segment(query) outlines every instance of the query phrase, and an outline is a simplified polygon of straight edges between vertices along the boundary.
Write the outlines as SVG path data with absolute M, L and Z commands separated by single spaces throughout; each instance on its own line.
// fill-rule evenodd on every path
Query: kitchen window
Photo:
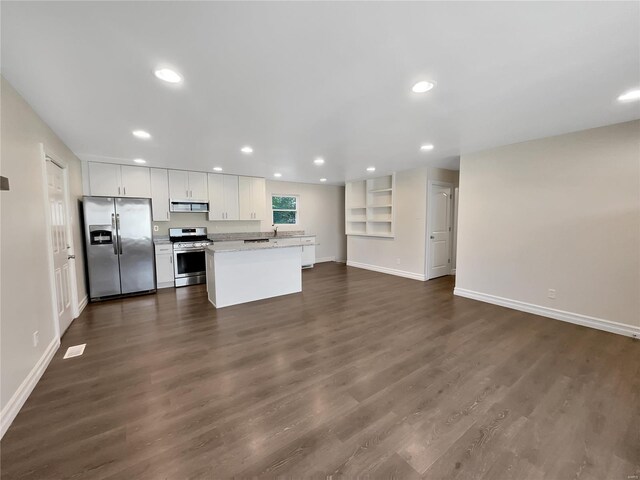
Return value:
M 294 195 L 272 195 L 272 220 L 274 225 L 293 225 L 298 223 L 298 204 L 299 206 L 298 196 Z

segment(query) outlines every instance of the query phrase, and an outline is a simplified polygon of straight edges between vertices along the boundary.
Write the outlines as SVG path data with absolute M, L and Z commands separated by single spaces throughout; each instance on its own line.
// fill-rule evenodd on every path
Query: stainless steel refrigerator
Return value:
M 84 196 L 83 204 L 85 239 L 90 300 L 99 300 L 117 296 L 153 292 L 156 288 L 154 249 L 152 237 L 152 221 L 151 200 L 139 198 L 96 197 Z

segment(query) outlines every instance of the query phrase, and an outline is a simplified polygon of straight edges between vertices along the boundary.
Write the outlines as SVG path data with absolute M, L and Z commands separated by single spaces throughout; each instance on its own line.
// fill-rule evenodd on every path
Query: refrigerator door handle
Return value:
M 118 246 L 119 254 L 123 255 L 122 244 L 122 243 L 120 231 L 120 215 L 116 213 L 116 222 L 117 232 Z
M 114 255 L 118 255 L 118 243 L 116 233 L 116 224 L 115 215 L 113 212 L 111 215 L 112 235 L 112 243 L 113 245 Z

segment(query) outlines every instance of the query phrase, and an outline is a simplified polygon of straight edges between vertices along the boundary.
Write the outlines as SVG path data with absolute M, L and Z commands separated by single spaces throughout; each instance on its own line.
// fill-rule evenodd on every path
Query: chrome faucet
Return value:
M 274 228 L 275 226 L 274 231 L 274 237 L 277 237 L 278 235 L 278 227 L 273 224 L 272 225 Z

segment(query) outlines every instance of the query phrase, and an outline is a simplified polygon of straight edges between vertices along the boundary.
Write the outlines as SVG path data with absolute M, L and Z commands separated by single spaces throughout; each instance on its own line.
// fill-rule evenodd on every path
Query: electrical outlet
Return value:
M 153 231 L 156 232 L 160 231 L 159 230 L 159 226 L 155 225 L 153 227 Z
M 556 297 L 556 290 L 554 289 L 548 289 L 548 298 L 553 299 L 557 298 Z
M 397 258 L 396 260 L 396 264 L 399 265 L 400 265 L 401 261 L 400 258 Z
M 33 346 L 36 347 L 38 346 L 39 342 L 39 331 L 35 331 L 33 334 Z

